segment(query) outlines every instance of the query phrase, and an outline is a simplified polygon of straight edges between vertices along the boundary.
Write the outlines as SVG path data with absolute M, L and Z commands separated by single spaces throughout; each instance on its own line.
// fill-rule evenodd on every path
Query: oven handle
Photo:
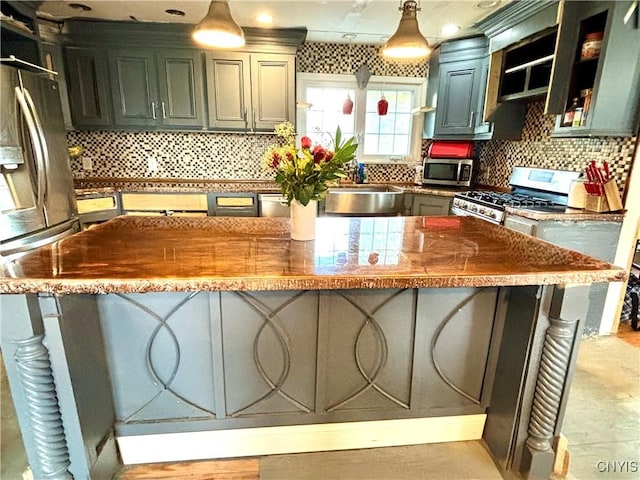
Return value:
M 460 216 L 473 216 L 468 211 L 458 208 L 460 207 L 452 206 L 451 208 L 451 212 L 453 215 Z

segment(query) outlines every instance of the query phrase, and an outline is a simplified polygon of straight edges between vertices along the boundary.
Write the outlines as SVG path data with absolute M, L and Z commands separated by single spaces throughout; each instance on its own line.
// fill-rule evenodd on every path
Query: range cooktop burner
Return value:
M 502 208 L 506 206 L 517 207 L 534 207 L 551 206 L 555 205 L 553 201 L 529 195 L 517 193 L 510 193 L 487 191 L 469 191 L 460 193 L 456 197 L 472 201 L 493 207 Z
M 535 168 L 529 167 L 514 167 L 509 184 L 513 188 L 513 192 L 481 191 L 469 191 L 456 194 L 453 199 L 452 212 L 457 215 L 467 215 L 479 217 L 494 223 L 501 224 L 505 216 L 505 207 L 513 207 L 518 209 L 542 212 L 558 212 L 566 210 L 567 199 L 572 181 L 579 177 L 579 172 Z

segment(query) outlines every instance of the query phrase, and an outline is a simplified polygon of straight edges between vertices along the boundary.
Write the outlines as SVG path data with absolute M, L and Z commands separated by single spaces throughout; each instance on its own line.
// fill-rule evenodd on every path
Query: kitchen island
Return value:
M 579 311 L 585 300 L 576 285 L 624 280 L 625 272 L 609 264 L 470 217 L 318 218 L 316 241 L 292 242 L 287 219 L 233 218 L 118 217 L 96 227 L 30 253 L 3 266 L 0 281 L 3 354 L 32 470 L 41 478 L 110 478 L 122 459 L 124 464 L 461 440 L 483 439 L 500 469 L 535 477 L 549 477 L 554 456 L 552 441 L 560 432 L 583 320 L 563 313 Z

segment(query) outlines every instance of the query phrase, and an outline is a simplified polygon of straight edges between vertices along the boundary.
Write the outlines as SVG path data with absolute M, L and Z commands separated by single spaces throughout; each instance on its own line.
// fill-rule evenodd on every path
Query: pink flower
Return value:
M 310 149 L 312 145 L 312 140 L 307 136 L 303 136 L 301 139 L 301 145 L 303 149 Z
M 319 163 L 325 159 L 325 154 L 326 152 L 324 148 L 320 145 L 316 145 L 313 150 L 313 156 L 315 164 Z
M 279 166 L 281 159 L 280 155 L 276 152 L 273 152 L 272 157 L 271 163 L 270 164 L 271 168 L 276 168 Z

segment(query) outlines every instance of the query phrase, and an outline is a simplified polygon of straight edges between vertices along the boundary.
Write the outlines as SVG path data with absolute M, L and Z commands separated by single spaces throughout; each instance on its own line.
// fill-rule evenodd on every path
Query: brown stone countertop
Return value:
M 624 219 L 624 212 L 605 212 L 607 213 L 592 212 L 587 210 L 570 208 L 568 207 L 564 210 L 549 212 L 541 212 L 513 207 L 504 207 L 507 214 L 520 216 L 534 220 L 567 221 L 587 221 L 592 220 L 599 221 L 622 222 Z
M 237 192 L 275 193 L 281 192 L 279 185 L 273 181 L 265 180 L 216 180 L 194 179 L 171 179 L 135 178 L 108 178 L 94 177 L 96 178 L 75 179 L 76 195 L 88 195 L 96 193 L 111 193 L 115 191 L 158 192 Z M 411 183 L 379 182 L 364 184 L 358 184 L 350 182 L 343 182 L 336 187 L 359 188 L 364 188 L 377 185 L 387 185 L 410 193 L 427 194 L 446 196 L 453 196 L 465 189 L 440 187 L 425 187 L 417 186 Z
M 199 218 L 122 216 L 29 253 L 0 267 L 0 293 L 50 292 L 59 294 L 169 291 L 270 290 L 373 288 L 467 287 L 605 282 L 626 280 L 626 273 L 621 269 L 604 262 L 471 217 L 376 217 L 360 218 L 322 217 L 317 219 L 316 241 L 302 242 L 290 240 L 289 219 L 209 217 Z

